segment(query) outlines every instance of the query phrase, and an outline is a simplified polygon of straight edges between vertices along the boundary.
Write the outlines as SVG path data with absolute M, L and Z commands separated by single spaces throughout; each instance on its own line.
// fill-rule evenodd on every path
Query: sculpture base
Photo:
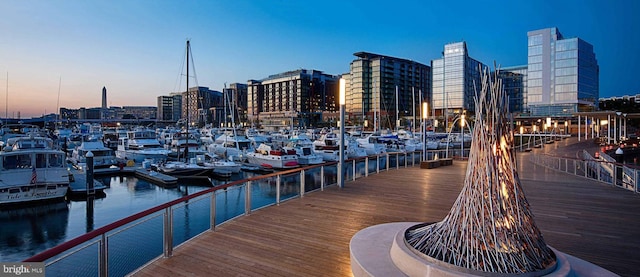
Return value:
M 475 274 L 462 272 L 454 269 L 455 266 L 438 261 L 430 262 L 414 253 L 404 241 L 404 232 L 410 227 L 421 223 L 415 222 L 400 222 L 371 226 L 360 231 L 351 239 L 350 246 L 351 265 L 353 276 L 360 276 L 479 276 Z M 557 257 L 557 266 L 553 271 L 543 276 L 619 276 L 598 266 L 551 248 Z M 485 276 L 506 276 L 509 274 L 495 274 L 486 272 Z M 516 276 L 527 276 L 521 273 Z

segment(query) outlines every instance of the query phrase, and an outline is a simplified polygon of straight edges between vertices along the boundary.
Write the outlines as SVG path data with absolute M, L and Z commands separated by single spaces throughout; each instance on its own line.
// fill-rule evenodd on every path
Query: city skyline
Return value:
M 419 1 L 400 1 L 391 5 L 382 1 L 325 1 L 316 4 L 288 1 L 235 1 L 227 3 L 192 1 L 185 4 L 174 1 L 83 1 L 6 1 L 0 10 L 0 28 L 3 32 L 0 50 L 0 115 L 4 116 L 6 106 L 10 117 L 20 112 L 22 118 L 57 112 L 59 108 L 100 107 L 102 86 L 108 90 L 108 106 L 155 106 L 157 96 L 185 90 L 184 71 L 185 41 L 190 38 L 197 79 L 191 74 L 190 87 L 198 85 L 221 91 L 225 84 L 245 83 L 250 79 L 262 79 L 274 74 L 302 68 L 319 70 L 334 75 L 348 73 L 354 53 L 362 51 L 397 57 L 429 65 L 432 60 L 441 58 L 442 47 L 449 42 L 466 41 L 471 56 L 492 67 L 494 62 L 503 67 L 527 64 L 527 31 L 557 27 L 570 37 L 579 37 L 593 45 L 600 68 L 600 94 L 602 98 L 640 93 L 640 82 L 635 81 L 633 65 L 640 63 L 640 54 L 635 50 L 640 43 L 640 22 L 633 20 L 633 13 L 640 11 L 640 4 L 634 1 L 615 1 L 610 3 L 594 1 L 533 2 L 529 3 L 462 1 L 453 7 L 446 3 L 423 3 Z M 6 100 L 7 72 L 8 76 L 8 106 Z

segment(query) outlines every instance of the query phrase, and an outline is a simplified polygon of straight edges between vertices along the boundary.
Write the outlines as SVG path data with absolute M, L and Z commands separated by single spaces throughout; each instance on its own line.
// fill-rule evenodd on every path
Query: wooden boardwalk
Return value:
M 215 232 L 207 232 L 175 249 L 172 257 L 159 259 L 137 272 L 136 276 L 351 276 L 349 243 L 352 236 L 361 229 L 381 223 L 408 221 L 438 222 L 446 215 L 460 191 L 466 168 L 466 162 L 456 161 L 454 165 L 427 170 L 415 167 L 392 170 L 346 183 L 344 190 L 332 186 L 323 192 L 308 193 L 302 198 L 259 210 L 218 227 Z M 559 250 L 594 263 L 623 276 L 640 276 L 640 196 L 631 192 L 535 166 L 528 161 L 531 153 L 519 154 L 520 176 L 537 223 L 549 245 Z

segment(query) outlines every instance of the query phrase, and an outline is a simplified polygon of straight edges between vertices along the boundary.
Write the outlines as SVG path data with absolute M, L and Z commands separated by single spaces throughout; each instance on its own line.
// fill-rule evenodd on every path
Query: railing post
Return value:
M 305 192 L 305 171 L 303 168 L 300 172 L 300 197 L 303 197 Z
M 382 154 L 377 154 L 376 157 L 376 173 L 379 174 L 380 170 L 380 155 Z
M 216 224 L 215 226 L 216 218 L 216 191 L 212 192 L 210 203 L 210 229 L 211 231 L 215 231 Z
M 165 207 L 164 218 L 164 257 L 167 258 L 172 256 L 173 244 L 173 240 L 172 211 L 171 207 L 167 207 L 166 209 Z
M 388 152 L 386 155 L 386 170 L 388 171 L 390 167 L 389 162 L 390 164 L 390 155 Z
M 281 197 L 280 193 L 281 181 L 281 175 L 277 175 L 276 178 L 276 204 L 278 204 L 279 206 L 280 201 L 280 197 Z M 323 180 L 324 182 L 324 179 Z
M 368 173 L 369 169 L 368 171 L 369 161 L 369 157 L 368 155 L 365 159 L 365 177 L 369 176 L 368 175 Z
M 324 165 L 320 167 L 320 191 L 324 191 Z
M 245 215 L 249 215 L 251 212 L 251 189 L 252 181 L 247 181 L 245 193 Z
M 352 181 L 355 181 L 356 179 L 356 159 L 353 159 L 352 164 Z
M 405 151 L 404 156 L 404 167 L 406 168 L 408 166 L 408 162 L 407 159 L 408 155 Z
M 104 232 L 101 236 L 99 247 L 99 276 L 102 277 L 107 277 L 108 275 L 108 243 L 107 238 L 105 233 Z
M 399 161 L 399 152 L 397 152 L 395 153 L 396 157 L 396 168 L 394 169 L 399 169 L 399 164 L 400 166 Z

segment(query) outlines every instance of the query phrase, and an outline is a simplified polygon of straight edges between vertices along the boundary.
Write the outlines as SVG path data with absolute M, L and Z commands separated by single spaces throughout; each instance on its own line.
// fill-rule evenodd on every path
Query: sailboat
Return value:
M 175 161 L 164 163 L 160 163 L 152 165 L 154 169 L 165 174 L 183 177 L 196 176 L 206 176 L 212 173 L 212 168 L 199 165 L 195 162 L 196 158 L 193 158 L 193 162 L 189 162 L 189 147 L 184 147 L 184 153 L 185 161 Z M 186 102 L 186 127 L 188 131 L 190 123 L 189 93 L 189 65 L 190 43 L 188 39 L 186 45 L 186 93 L 187 97 Z M 184 145 L 189 145 L 189 136 L 186 136 Z M 179 153 L 177 157 L 180 157 Z

